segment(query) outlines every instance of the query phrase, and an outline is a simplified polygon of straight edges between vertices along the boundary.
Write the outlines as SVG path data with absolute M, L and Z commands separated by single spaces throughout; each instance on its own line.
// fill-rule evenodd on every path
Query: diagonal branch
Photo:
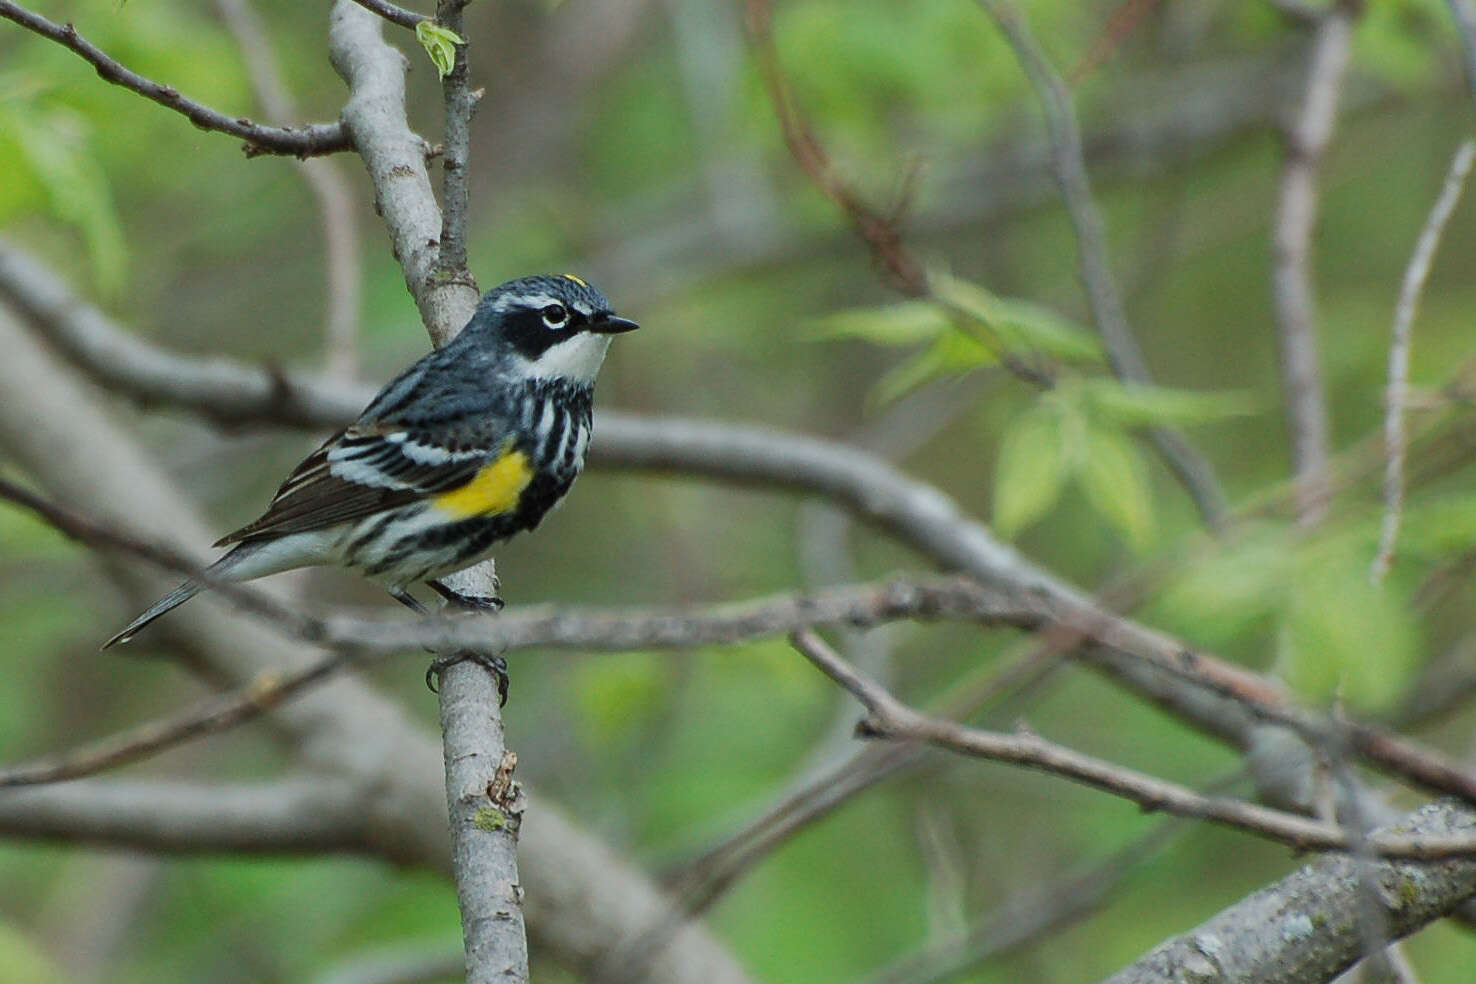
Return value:
M 1335 825 L 1233 799 L 1205 796 L 1191 789 L 1056 744 L 1027 731 L 1006 734 L 974 728 L 924 714 L 898 700 L 874 680 L 861 673 L 809 630 L 792 634 L 793 646 L 822 672 L 857 699 L 869 713 L 857 726 L 858 737 L 925 743 L 971 757 L 1012 764 L 1056 775 L 1137 803 L 1143 809 L 1207 821 L 1277 840 L 1302 851 L 1311 849 L 1347 851 L 1362 847 L 1365 839 Z M 1476 829 L 1427 838 L 1387 832 L 1366 838 L 1368 848 L 1381 856 L 1425 859 L 1476 855 Z M 1476 828 L 1476 819 L 1467 811 L 1467 827 Z
M 1373 901 L 1385 918 L 1392 938 L 1402 937 L 1447 914 L 1476 892 L 1476 861 L 1467 859 L 1438 862 L 1388 861 L 1368 865 L 1353 857 L 1332 857 L 1313 863 L 1231 906 L 1193 930 L 1163 944 L 1108 979 L 1104 984 L 1174 984 L 1187 980 L 1234 981 L 1246 984 L 1299 981 L 1329 981 L 1364 956 L 1364 941 L 1356 922 L 1361 901 L 1374 886 Z M 1469 837 L 1476 828 L 1476 818 L 1455 804 L 1437 803 L 1419 809 L 1397 827 L 1373 834 L 1372 840 L 1393 836 L 1423 838 Z
M 367 10 L 390 22 L 414 30 L 419 23 L 432 19 L 426 15 L 401 7 L 387 0 L 353 0 Z
M 246 155 L 282 154 L 306 157 L 348 150 L 352 146 L 347 129 L 341 122 L 302 125 L 298 127 L 281 127 L 259 124 L 243 117 L 230 117 L 183 95 L 173 88 L 151 80 L 127 68 L 80 35 L 70 23 L 58 24 L 8 0 L 0 0 L 0 16 L 68 48 L 88 62 L 104 80 L 131 90 L 160 105 L 180 113 L 201 129 L 227 133 L 244 139 Z

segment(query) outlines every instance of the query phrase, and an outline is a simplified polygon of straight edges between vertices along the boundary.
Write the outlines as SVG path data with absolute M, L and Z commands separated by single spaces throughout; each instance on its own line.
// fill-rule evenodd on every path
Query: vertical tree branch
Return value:
M 1458 149 L 1451 163 L 1442 189 L 1428 216 L 1406 270 L 1396 307 L 1389 356 L 1385 427 L 1386 465 L 1383 488 L 1385 507 L 1378 550 L 1371 567 L 1371 577 L 1377 582 L 1386 575 L 1392 563 L 1402 514 L 1404 494 L 1404 466 L 1407 448 L 1404 417 L 1413 321 L 1417 313 L 1419 300 L 1444 229 L 1458 201 L 1476 155 L 1476 142 L 1467 139 Z
M 466 46 L 458 44 L 454 69 L 445 79 L 445 206 L 438 210 L 425 166 L 423 144 L 409 129 L 405 118 L 403 58 L 383 41 L 379 20 L 349 0 L 338 0 L 334 7 L 330 40 L 335 66 L 352 89 L 343 115 L 373 180 L 378 204 L 426 326 L 437 347 L 449 341 L 469 320 L 477 304 L 477 285 L 466 268 L 467 164 L 470 119 L 476 97 L 467 89 Z M 510 775 L 517 758 L 505 749 L 497 689 L 487 672 L 471 662 L 446 667 L 439 686 L 453 859 L 470 982 L 527 981 L 527 946 L 516 864 L 516 841 L 521 802 Z M 496 596 L 495 567 L 488 561 L 445 580 L 465 595 Z M 442 0 L 438 12 L 441 25 L 461 34 L 464 0 Z
M 1318 356 L 1315 301 L 1311 269 L 1311 250 L 1316 218 L 1318 173 L 1333 130 L 1351 50 L 1355 4 L 1340 0 L 1318 18 L 1310 44 L 1305 90 L 1301 104 L 1286 128 L 1284 158 L 1273 233 L 1272 301 L 1281 354 L 1281 369 L 1295 481 L 1298 517 L 1303 524 L 1315 524 L 1325 514 L 1329 492 L 1327 470 L 1329 454 L 1328 416 Z
M 468 164 L 470 140 L 470 124 L 480 93 L 472 90 L 468 83 L 467 44 L 458 44 L 452 69 L 443 80 L 445 115 L 442 157 L 443 166 L 442 225 L 441 244 L 437 266 L 437 277 L 442 283 L 451 280 L 468 283 L 476 291 L 476 283 L 468 268 L 467 233 L 469 205 L 468 184 Z M 439 0 L 436 22 L 459 35 L 463 35 L 463 11 L 469 0 Z
M 517 882 L 517 839 L 525 804 L 520 785 L 511 779 L 517 756 L 505 748 L 497 688 L 492 675 L 471 661 L 449 665 L 441 675 L 440 706 L 452 848 L 452 863 L 462 915 L 467 984 L 528 981 L 527 948 L 522 911 L 522 888 Z

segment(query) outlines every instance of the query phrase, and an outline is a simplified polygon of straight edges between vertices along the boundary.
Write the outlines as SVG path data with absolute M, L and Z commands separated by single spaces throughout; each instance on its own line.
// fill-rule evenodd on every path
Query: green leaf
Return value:
M 1067 416 L 1060 405 L 1053 401 L 1042 400 L 1014 420 L 1002 439 L 995 470 L 993 516 L 994 527 L 1004 536 L 1012 536 L 1031 524 L 1054 505 L 1071 470 L 1073 458 Z
M 981 286 L 944 274 L 934 273 L 928 278 L 932 289 L 947 303 L 979 323 L 1005 351 L 1018 353 L 1039 352 L 1069 361 L 1097 363 L 1102 360 L 1102 350 L 1095 336 L 1080 326 L 1042 306 L 1023 300 L 999 297 Z
M 50 210 L 58 219 L 75 227 L 84 239 L 97 286 L 103 294 L 117 294 L 125 281 L 127 253 L 120 219 L 114 205 L 107 176 L 90 151 L 87 122 L 73 111 L 63 108 L 40 109 L 23 101 L 0 101 L 0 131 L 7 131 L 19 152 L 20 170 L 29 175 L 45 192 Z
M 1416 670 L 1419 637 L 1406 598 L 1388 581 L 1376 586 L 1368 579 L 1366 550 L 1328 549 L 1323 545 L 1304 551 L 1296 566 L 1296 576 L 1288 586 L 1285 615 L 1282 624 L 1282 673 L 1296 692 L 1306 698 L 1316 700 L 1339 696 L 1358 709 L 1371 710 L 1387 707 L 1403 695 Z
M 1294 535 L 1281 523 L 1267 522 L 1250 525 L 1237 536 L 1216 544 L 1203 555 L 1195 557 L 1159 595 L 1152 607 L 1153 620 L 1191 636 L 1209 647 L 1222 648 L 1246 636 L 1257 622 L 1268 623 L 1279 616 L 1293 562 L 1289 546 Z
M 416 24 L 415 32 L 417 39 L 429 56 L 436 67 L 440 78 L 444 79 L 454 66 L 456 54 L 455 47 L 466 43 L 465 39 L 453 31 L 430 20 L 422 20 Z
M 1129 437 L 1121 431 L 1095 427 L 1086 431 L 1085 455 L 1076 474 L 1077 482 L 1098 513 L 1123 532 L 1134 546 L 1143 547 L 1151 538 L 1153 527 L 1152 491 L 1139 452 Z
M 925 383 L 944 376 L 956 376 L 998 362 L 995 353 L 979 340 L 950 328 L 940 335 L 932 344 L 900 363 L 884 375 L 871 396 L 877 403 L 886 404 L 898 399 Z
M 819 320 L 818 338 L 855 338 L 886 346 L 905 346 L 931 341 L 953 328 L 946 316 L 934 303 L 927 301 L 908 301 L 900 303 L 877 307 L 852 309 L 834 313 Z
M 1123 427 L 1138 427 L 1162 425 L 1191 425 L 1216 421 L 1256 412 L 1256 400 L 1248 393 L 1211 393 L 1149 385 L 1126 384 L 1110 378 L 1101 377 L 1082 382 L 1084 393 L 1094 413 Z

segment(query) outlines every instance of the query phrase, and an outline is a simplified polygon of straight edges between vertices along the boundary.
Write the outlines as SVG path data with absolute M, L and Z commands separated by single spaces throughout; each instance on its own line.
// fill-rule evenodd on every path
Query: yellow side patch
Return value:
M 589 286 L 587 282 L 579 277 L 568 273 L 560 275 L 565 279 L 570 281 L 580 286 L 581 287 L 588 288 Z
M 533 478 L 533 471 L 526 455 L 520 451 L 513 450 L 505 453 L 479 470 L 469 482 L 455 489 L 433 497 L 431 501 L 434 506 L 458 519 L 501 514 L 515 509 L 523 492 Z

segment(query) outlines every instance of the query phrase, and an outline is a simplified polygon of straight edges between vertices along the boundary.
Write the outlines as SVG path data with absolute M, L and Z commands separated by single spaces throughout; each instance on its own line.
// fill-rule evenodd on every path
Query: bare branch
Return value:
M 185 711 L 100 740 L 60 755 L 49 756 L 31 763 L 0 769 L 0 788 L 43 784 L 80 778 L 152 756 L 183 743 L 245 723 L 269 711 L 300 690 L 334 674 L 345 662 L 337 654 L 287 673 L 263 672 L 258 679 L 235 693 L 207 700 Z
M 440 679 L 440 708 L 452 846 L 452 862 L 462 920 L 468 984 L 491 984 L 496 981 L 526 981 L 528 977 L 526 937 L 522 915 L 522 890 L 517 879 L 517 840 L 526 803 L 519 784 L 511 778 L 518 757 L 506 748 L 496 685 L 490 673 L 472 661 L 447 666 Z
M 260 154 L 284 154 L 305 157 L 348 150 L 352 146 L 347 128 L 340 122 L 284 127 L 261 125 L 243 117 L 230 117 L 180 94 L 176 89 L 153 81 L 127 68 L 81 36 L 71 24 L 58 24 L 8 0 L 0 0 L 0 15 L 73 51 L 93 66 L 100 77 L 109 82 L 129 89 L 160 105 L 180 113 L 201 129 L 227 133 L 243 139 L 248 156 Z
M 1285 131 L 1285 149 L 1273 234 L 1272 300 L 1281 352 L 1281 368 L 1297 493 L 1299 519 L 1307 525 L 1318 522 L 1328 506 L 1328 421 L 1316 340 L 1315 296 L 1311 270 L 1311 253 L 1318 199 L 1317 178 L 1333 130 L 1350 55 L 1356 3 L 1338 0 L 1317 18 L 1309 46 L 1307 77 L 1302 101 Z
M 326 159 L 302 160 L 297 167 L 316 200 L 323 231 L 325 251 L 325 372 L 330 378 L 351 379 L 357 374 L 356 344 L 362 280 L 358 256 L 359 238 L 356 211 L 345 175 L 335 161 Z M 295 103 L 284 84 L 269 35 L 251 0 L 217 0 L 217 9 L 235 37 L 259 103 L 267 117 L 277 123 L 298 116 Z
M 367 850 L 363 819 L 358 813 L 362 797 L 347 779 L 313 775 L 262 783 L 210 785 L 167 781 L 82 780 L 49 786 L 0 791 L 0 833 L 41 839 L 127 846 L 162 853 L 195 853 L 229 851 L 260 853 L 312 853 Z
M 387 0 L 353 0 L 367 10 L 390 22 L 413 30 L 420 22 L 430 20 L 429 16 L 403 8 Z
M 455 60 L 452 68 L 442 81 L 445 107 L 445 130 L 441 157 L 444 174 L 443 178 L 441 243 L 437 266 L 437 276 L 440 281 L 457 280 L 477 290 L 476 281 L 468 268 L 467 227 L 469 217 L 468 170 L 471 119 L 481 94 L 470 89 L 468 81 L 468 44 L 455 45 Z M 436 22 L 460 36 L 464 35 L 463 10 L 469 0 L 438 0 Z
M 373 389 L 334 380 L 242 365 L 223 358 L 202 359 L 177 356 L 121 330 L 104 314 L 77 294 L 58 275 L 15 246 L 0 238 L 0 295 L 14 304 L 66 357 L 95 377 L 107 380 L 144 404 L 184 405 L 221 423 L 269 422 L 324 429 L 342 427 L 354 418 L 372 396 Z
M 1458 201 L 1476 156 L 1476 141 L 1466 140 L 1458 149 L 1451 163 L 1442 189 L 1427 218 L 1407 267 L 1396 306 L 1389 355 L 1388 380 L 1386 395 L 1385 440 L 1387 459 L 1383 488 L 1385 508 L 1378 550 L 1371 566 L 1371 578 L 1377 582 L 1387 574 L 1393 560 L 1403 507 L 1405 478 L 1406 437 L 1404 420 L 1412 329 L 1420 298 L 1445 227 Z
M 1365 874 L 1364 865 L 1352 857 L 1332 857 L 1310 865 L 1235 904 L 1193 930 L 1159 946 L 1103 984 L 1166 984 L 1199 979 L 1261 984 L 1292 981 L 1328 981 L 1364 956 L 1362 935 L 1357 928 L 1357 913 L 1366 878 L 1375 887 L 1376 901 L 1394 938 L 1402 937 L 1449 913 L 1476 890 L 1476 862 L 1467 859 L 1428 863 L 1401 861 L 1377 863 Z M 1387 837 L 1420 838 L 1469 837 L 1476 828 L 1476 817 L 1453 803 L 1434 803 L 1417 811 L 1397 827 L 1374 834 L 1375 842 Z
M 1050 139 L 1053 169 L 1075 231 L 1080 275 L 1092 313 L 1115 375 L 1129 384 L 1149 384 L 1152 377 L 1128 321 L 1110 266 L 1100 217 L 1092 197 L 1078 124 L 1069 89 L 1047 59 L 1019 11 L 1003 0 L 980 0 L 1005 37 L 1040 100 Z M 1223 520 L 1227 504 L 1211 464 L 1190 445 L 1181 433 L 1171 428 L 1153 427 L 1147 433 L 1165 463 L 1183 485 L 1206 523 L 1214 527 Z
M 1006 734 L 973 728 L 923 714 L 900 702 L 877 683 L 859 672 L 812 632 L 805 629 L 792 635 L 794 646 L 819 669 L 860 701 L 869 714 L 857 727 L 858 736 L 908 742 L 924 742 L 968 756 L 1013 764 L 1057 775 L 1134 802 L 1144 809 L 1208 821 L 1280 841 L 1299 850 L 1352 850 L 1356 838 L 1343 828 L 1238 800 L 1204 796 L 1192 790 L 1061 746 L 1028 732 Z M 1369 849 L 1382 856 L 1425 859 L 1476 854 L 1476 816 L 1468 815 L 1468 832 L 1428 838 L 1387 833 L 1368 838 Z

